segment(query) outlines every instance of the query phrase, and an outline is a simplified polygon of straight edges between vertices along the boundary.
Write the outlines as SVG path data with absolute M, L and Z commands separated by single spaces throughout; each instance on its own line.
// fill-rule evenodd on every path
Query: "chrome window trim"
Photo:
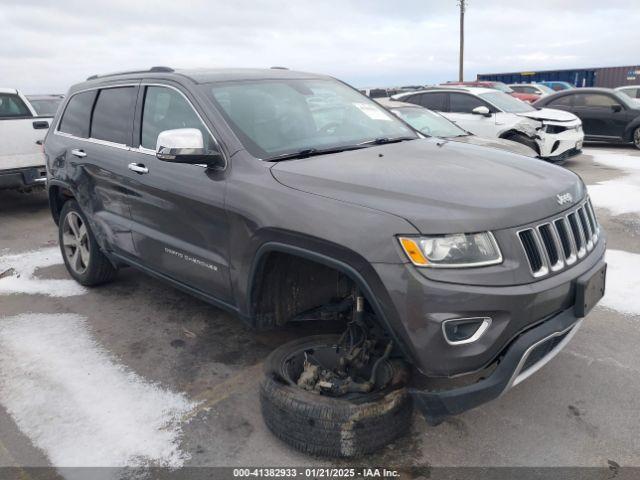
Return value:
M 463 318 L 454 318 L 448 319 L 443 321 L 441 326 L 443 335 L 447 343 L 452 346 L 463 345 L 475 342 L 481 337 L 483 336 L 490 326 L 493 320 L 489 317 L 465 317 Z M 451 341 L 447 336 L 446 332 L 445 327 L 448 322 L 456 321 L 464 321 L 467 320 L 482 320 L 482 323 L 473 335 L 467 339 L 458 341 Z
M 147 87 L 151 86 L 168 88 L 176 91 L 181 95 L 196 115 L 213 140 L 217 148 L 224 160 L 224 167 L 219 169 L 221 172 L 227 169 L 229 162 L 228 158 L 220 143 L 216 137 L 212 132 L 202 117 L 189 99 L 179 88 L 166 84 L 141 80 L 140 87 Z M 142 131 L 142 127 L 144 108 L 143 108 L 140 120 L 140 131 Z M 139 148 L 145 151 L 140 152 L 146 154 L 150 149 L 141 146 L 140 144 Z M 152 152 L 155 156 L 155 151 Z
M 86 138 L 76 136 L 59 130 L 61 121 L 72 98 L 81 93 L 112 88 L 129 87 L 144 87 L 151 86 L 168 88 L 176 91 L 183 97 L 211 137 L 225 161 L 224 166 L 220 171 L 226 170 L 229 163 L 227 155 L 221 147 L 219 141 L 213 134 L 208 126 L 186 95 L 179 89 L 171 85 L 140 80 L 138 83 L 128 83 L 96 86 L 76 91 L 66 99 L 61 113 L 57 120 L 53 134 L 64 137 L 87 142 L 104 146 L 116 148 L 147 155 L 156 155 L 155 151 L 141 146 L 135 147 L 124 144 L 116 143 L 90 137 Z M 198 166 L 206 168 L 206 165 L 199 164 Z M 140 124 L 140 129 L 142 128 L 142 124 Z

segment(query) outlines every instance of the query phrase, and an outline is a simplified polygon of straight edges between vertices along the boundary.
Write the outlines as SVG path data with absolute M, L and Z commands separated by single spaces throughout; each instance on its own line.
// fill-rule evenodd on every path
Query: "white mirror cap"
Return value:
M 160 151 L 161 148 L 176 149 L 204 149 L 204 141 L 202 133 L 199 129 L 193 128 L 182 128 L 162 131 L 158 136 L 156 147 L 156 151 Z
M 485 114 L 489 113 L 489 109 L 485 106 L 478 106 L 473 109 L 473 112 L 481 114 Z

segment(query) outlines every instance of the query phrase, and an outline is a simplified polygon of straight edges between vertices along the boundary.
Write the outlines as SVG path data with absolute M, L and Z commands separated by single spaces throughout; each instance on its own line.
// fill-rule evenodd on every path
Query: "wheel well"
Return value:
M 61 212 L 65 202 L 69 200 L 75 198 L 72 192 L 66 188 L 55 185 L 53 185 L 48 188 L 49 203 L 50 207 L 52 216 L 55 223 L 58 224 Z
M 267 328 L 282 325 L 302 313 L 345 299 L 354 293 L 355 283 L 347 275 L 337 269 L 291 253 L 272 251 L 262 257 L 254 275 L 251 291 L 251 305 L 253 320 L 257 328 Z
M 537 142 L 529 137 L 524 133 L 515 129 L 511 129 L 501 134 L 499 138 L 507 140 L 511 140 L 513 136 L 518 136 L 523 137 L 531 141 L 531 145 L 527 145 L 534 149 L 537 154 L 540 154 L 540 150 Z M 511 141 L 516 141 L 515 139 Z

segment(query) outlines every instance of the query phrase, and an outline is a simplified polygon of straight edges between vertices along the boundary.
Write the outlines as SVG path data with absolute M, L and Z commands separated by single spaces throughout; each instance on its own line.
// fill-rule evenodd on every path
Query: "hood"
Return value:
M 579 118 L 572 113 L 561 110 L 542 108 L 542 109 L 530 112 L 520 113 L 517 115 L 537 120 L 545 120 L 563 122 L 575 121 Z
M 584 185 L 577 175 L 563 168 L 538 160 L 498 150 L 463 143 L 430 139 L 416 140 L 300 159 L 277 162 L 270 170 L 280 184 L 302 191 L 390 213 L 408 220 L 422 233 L 455 233 L 502 229 L 526 224 L 555 214 L 574 205 L 558 205 L 556 195 L 571 193 L 575 202 L 581 200 L 585 193 Z
M 537 153 L 529 147 L 520 143 L 508 140 L 497 138 L 489 138 L 472 135 L 466 135 L 468 136 L 453 137 L 448 140 L 466 143 L 480 146 L 500 149 L 509 152 L 527 156 L 533 158 L 537 158 Z

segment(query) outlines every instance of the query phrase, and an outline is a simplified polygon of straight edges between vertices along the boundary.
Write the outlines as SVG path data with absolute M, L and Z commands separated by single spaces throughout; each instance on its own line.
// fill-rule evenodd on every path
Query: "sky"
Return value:
M 398 2 L 371 0 L 115 0 L 111 1 L 73 0 L 0 0 L 0 87 L 17 88 L 28 94 L 66 92 L 70 85 L 84 80 L 88 75 L 166 65 L 176 68 L 259 67 L 281 66 L 336 76 L 358 87 L 389 86 L 437 83 L 458 78 L 458 0 L 405 0 Z M 465 79 L 473 79 L 480 73 L 584 67 L 635 65 L 640 63 L 640 0 L 468 0 L 466 19 Z

